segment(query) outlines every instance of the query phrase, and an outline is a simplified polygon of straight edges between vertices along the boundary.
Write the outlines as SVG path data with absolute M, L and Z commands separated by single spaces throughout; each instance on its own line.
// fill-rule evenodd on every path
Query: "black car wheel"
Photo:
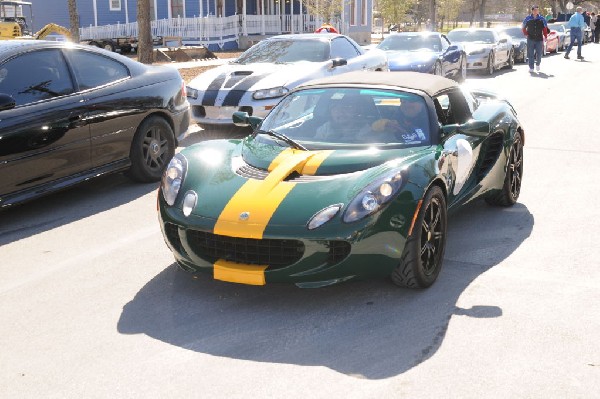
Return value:
M 172 128 L 166 120 L 160 117 L 152 116 L 143 121 L 138 128 L 133 140 L 130 151 L 131 166 L 127 174 L 131 178 L 136 181 L 143 182 L 152 182 L 160 180 L 162 173 L 173 156 L 175 151 L 175 138 Z
M 509 55 L 508 62 L 508 69 L 513 69 L 514 67 L 515 62 L 513 50 L 512 52 L 512 49 Z
M 442 65 L 439 61 L 437 62 L 436 62 L 434 67 L 433 74 L 439 76 L 444 76 Z
M 422 202 L 417 218 L 414 225 L 412 234 L 408 237 L 400 263 L 391 274 L 391 278 L 395 285 L 412 288 L 427 288 L 434 283 L 441 270 L 446 241 L 447 219 L 446 201 L 442 190 L 437 186 L 433 186 L 426 194 Z
M 523 147 L 520 133 L 516 133 L 513 143 L 510 150 L 509 159 L 504 182 L 502 190 L 496 194 L 485 198 L 490 205 L 503 206 L 511 206 L 515 204 L 519 198 L 522 180 L 523 170 Z
M 493 74 L 495 70 L 495 64 L 494 66 L 495 60 L 494 55 L 491 51 L 488 58 L 488 62 L 486 72 L 489 75 L 493 75 Z
M 459 71 L 457 75 L 457 82 L 461 83 L 465 81 L 466 80 L 467 72 L 467 65 L 466 56 L 462 55 L 461 56 L 461 60 L 459 68 Z

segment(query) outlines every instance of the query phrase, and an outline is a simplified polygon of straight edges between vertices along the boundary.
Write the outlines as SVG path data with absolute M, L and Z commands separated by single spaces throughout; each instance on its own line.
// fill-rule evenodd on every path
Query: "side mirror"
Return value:
M 507 43 L 508 39 L 506 38 L 502 38 L 498 41 L 501 43 Z
M 347 65 L 347 60 L 342 58 L 337 58 L 332 60 L 332 68 L 338 67 L 341 66 Z
M 451 124 L 442 126 L 440 135 L 442 139 L 446 138 L 457 133 L 466 134 L 464 135 L 479 137 L 485 137 L 489 135 L 490 129 L 490 123 L 483 121 L 472 120 L 462 124 Z
M 458 132 L 459 128 L 459 124 L 449 124 L 451 125 L 446 125 L 442 126 L 440 135 L 442 139 L 444 139 Z
M 263 119 L 262 117 L 249 116 L 247 112 L 237 111 L 233 113 L 232 118 L 234 125 L 241 127 L 246 127 L 250 126 L 252 129 L 256 129 L 259 126 Z
M 478 137 L 486 137 L 490 132 L 490 126 L 489 122 L 483 121 L 471 120 L 461 125 L 459 125 L 458 130 L 462 133 L 466 135 Z
M 450 51 L 454 51 L 458 50 L 458 46 L 456 45 L 450 45 L 447 50 Z
M 7 110 L 11 109 L 15 107 L 16 103 L 13 97 L 7 94 L 0 94 L 0 111 Z

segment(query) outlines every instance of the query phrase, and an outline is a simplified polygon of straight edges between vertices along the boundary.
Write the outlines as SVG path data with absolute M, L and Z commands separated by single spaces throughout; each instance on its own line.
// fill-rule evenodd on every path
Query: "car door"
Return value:
M 511 43 L 507 37 L 500 37 L 496 31 L 494 34 L 496 45 L 496 60 L 498 64 L 507 63 L 509 58 Z
M 0 194 L 4 195 L 62 179 L 90 168 L 90 131 L 85 122 L 87 109 L 82 97 L 75 90 L 71 74 L 64 57 L 60 49 L 47 49 L 32 51 L 25 51 L 25 46 L 23 52 L 0 63 L 0 92 L 12 96 L 16 103 L 16 107 L 0 111 Z
M 358 49 L 347 39 L 343 35 L 335 38 L 331 41 L 330 54 L 331 59 L 341 58 L 347 60 L 347 65 L 339 66 L 330 70 L 331 74 L 335 74 L 335 75 L 350 71 L 367 70 L 369 67 L 366 57 L 359 57 L 360 53 Z
M 441 35 L 440 37 L 442 52 L 443 62 L 443 66 L 446 76 L 454 76 L 460 67 L 460 59 L 461 55 L 458 46 L 452 45 L 448 39 L 445 35 Z
M 97 167 L 128 158 L 132 139 L 136 129 L 143 116 L 144 109 L 152 105 L 159 107 L 163 98 L 157 93 L 153 98 L 136 98 L 135 90 L 125 84 L 130 77 L 129 69 L 123 64 L 111 58 L 93 52 L 77 49 L 66 53 L 83 96 L 88 106 L 88 121 L 90 128 L 92 166 Z
M 457 133 L 441 139 L 443 150 L 441 155 L 444 174 L 449 187 L 448 198 L 448 205 L 452 206 L 465 199 L 476 187 L 478 182 L 475 170 L 481 146 L 485 139 L 484 137 L 462 134 L 459 129 Z M 460 89 L 456 89 L 434 96 L 434 101 L 440 125 L 445 126 L 462 124 L 471 119 L 471 112 Z

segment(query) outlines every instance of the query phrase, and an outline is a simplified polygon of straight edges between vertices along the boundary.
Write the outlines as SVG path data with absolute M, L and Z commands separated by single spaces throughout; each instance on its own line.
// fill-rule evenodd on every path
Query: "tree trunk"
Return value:
M 486 0 L 481 0 L 480 6 L 479 9 L 479 25 L 480 27 L 484 27 L 485 11 L 486 4 Z
M 68 0 L 68 5 L 70 25 L 71 38 L 73 42 L 77 43 L 80 41 L 79 32 L 79 18 L 76 4 L 76 0 Z
M 138 0 L 137 5 L 138 40 L 138 45 L 137 49 L 138 55 L 138 61 L 145 64 L 152 64 L 153 60 L 153 46 L 151 33 L 150 14 L 150 0 Z
M 433 31 L 437 31 L 436 16 L 436 0 L 430 0 L 430 10 L 431 30 Z

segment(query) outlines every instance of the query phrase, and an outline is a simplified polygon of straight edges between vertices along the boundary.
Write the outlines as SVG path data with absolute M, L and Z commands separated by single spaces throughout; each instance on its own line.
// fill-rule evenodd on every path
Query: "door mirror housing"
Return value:
M 444 139 L 448 137 L 457 133 L 464 134 L 468 136 L 481 137 L 485 137 L 489 135 L 490 129 L 490 123 L 483 121 L 471 120 L 463 124 L 454 124 L 446 125 L 442 126 L 441 131 L 441 138 Z
M 347 60 L 342 58 L 337 58 L 332 60 L 332 68 L 338 67 L 341 66 L 347 65 Z
M 240 127 L 246 127 L 250 126 L 253 130 L 257 128 L 264 119 L 260 117 L 250 116 L 247 112 L 237 111 L 233 113 L 232 118 L 234 125 Z
M 13 97 L 7 94 L 1 93 L 0 94 L 0 111 L 7 110 L 14 108 L 16 106 L 16 102 Z

